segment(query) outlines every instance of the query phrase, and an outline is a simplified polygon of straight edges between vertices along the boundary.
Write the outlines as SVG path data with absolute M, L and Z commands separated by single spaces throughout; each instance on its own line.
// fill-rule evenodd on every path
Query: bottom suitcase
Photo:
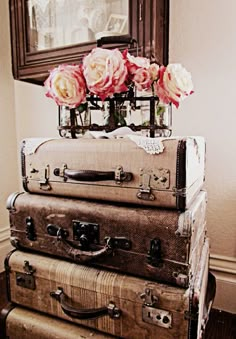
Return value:
M 40 313 L 17 306 L 15 307 L 9 305 L 10 307 L 2 310 L 0 328 L 0 338 L 5 339 L 66 339 L 111 339 L 115 337 L 106 335 L 97 331 L 93 330 L 77 325 L 48 316 L 44 315 Z
M 9 299 L 14 303 L 24 306 L 104 332 L 121 338 L 138 339 L 172 339 L 201 338 L 208 316 L 210 302 L 205 302 L 213 299 L 214 293 L 214 286 L 208 289 L 213 294 L 209 297 L 207 293 L 208 281 L 209 247 L 208 239 L 206 239 L 202 252 L 201 259 L 198 264 L 197 273 L 191 280 L 188 289 L 176 287 L 109 271 L 101 270 L 35 254 L 24 252 L 17 250 L 13 251 L 6 260 L 6 268 L 9 291 Z

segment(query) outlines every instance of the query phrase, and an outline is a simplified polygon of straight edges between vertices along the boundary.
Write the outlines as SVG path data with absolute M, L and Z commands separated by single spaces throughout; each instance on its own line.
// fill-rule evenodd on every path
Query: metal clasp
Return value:
M 157 238 L 150 240 L 150 250 L 149 248 L 147 259 L 149 263 L 153 266 L 157 267 L 161 264 L 162 260 L 161 242 L 161 240 Z
M 35 283 L 35 279 L 33 275 L 36 270 L 36 269 L 31 266 L 28 261 L 25 261 L 24 264 L 23 268 L 25 272 L 24 273 L 20 272 L 16 272 L 16 284 L 19 286 L 29 289 L 34 290 L 36 287 Z
M 155 196 L 151 193 L 151 189 L 150 185 L 151 175 L 146 173 L 142 173 L 140 174 L 141 178 L 140 187 L 138 194 L 137 192 L 137 197 L 140 199 L 145 200 L 149 200 L 151 201 L 155 200 Z
M 44 173 L 43 177 L 39 182 L 40 186 L 40 190 L 41 189 L 46 191 L 51 190 L 51 187 L 49 183 L 49 173 L 50 175 L 49 169 L 49 165 L 46 165 L 45 170 L 44 168 Z
M 141 299 L 144 299 L 144 304 L 148 306 L 154 306 L 158 301 L 158 297 L 153 295 L 153 290 L 150 288 L 146 288 L 144 294 L 143 292 L 140 296 Z
M 35 229 L 34 221 L 33 221 L 32 217 L 28 216 L 25 221 L 26 221 L 26 235 L 27 239 L 32 240 L 30 241 L 35 241 L 37 238 L 36 234 Z

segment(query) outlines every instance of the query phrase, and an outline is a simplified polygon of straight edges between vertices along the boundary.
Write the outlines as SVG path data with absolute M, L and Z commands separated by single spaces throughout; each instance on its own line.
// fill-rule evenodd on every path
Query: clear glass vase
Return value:
M 154 117 L 153 121 L 154 129 L 154 137 L 167 137 L 171 136 L 172 130 L 172 108 L 171 104 L 164 104 L 158 102 L 158 100 L 155 104 L 154 111 Z M 142 102 L 141 105 L 141 113 L 142 125 L 145 126 L 149 124 L 150 120 L 150 104 L 147 102 Z M 149 131 L 144 129 L 143 128 L 142 134 L 146 136 L 149 136 Z
M 163 137 L 167 137 L 171 136 L 172 130 L 172 105 L 170 104 L 163 104 L 159 103 L 156 107 L 155 116 L 155 122 L 157 127 L 155 131 L 155 136 Z

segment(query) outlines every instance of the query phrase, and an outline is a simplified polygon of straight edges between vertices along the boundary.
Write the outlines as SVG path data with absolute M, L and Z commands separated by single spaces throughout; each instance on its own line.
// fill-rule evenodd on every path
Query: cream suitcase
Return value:
M 203 137 L 182 137 L 160 138 L 149 138 L 133 135 L 129 137 L 116 139 L 65 139 L 65 138 L 50 140 L 29 138 L 22 141 L 21 159 L 23 187 L 27 192 L 68 197 L 76 197 L 116 202 L 120 202 L 143 205 L 156 206 L 184 210 L 188 208 L 204 184 L 205 166 L 205 141 Z

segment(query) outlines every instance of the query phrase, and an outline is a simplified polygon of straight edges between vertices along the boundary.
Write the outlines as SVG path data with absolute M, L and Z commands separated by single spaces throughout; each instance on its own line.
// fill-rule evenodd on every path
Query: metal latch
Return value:
M 49 165 L 47 165 L 44 170 L 44 174 L 42 178 L 39 182 L 40 186 L 40 190 L 41 189 L 46 191 L 51 190 L 51 187 L 49 183 Z
M 149 264 L 150 264 L 153 266 L 158 267 L 162 261 L 161 243 L 161 240 L 157 238 L 150 240 L 150 250 L 149 248 L 147 259 Z
M 142 173 L 141 176 L 140 188 L 138 194 L 137 192 L 137 197 L 140 199 L 144 200 L 148 200 L 152 201 L 155 200 L 155 196 L 151 193 L 150 181 L 151 177 L 150 174 L 144 173 Z
M 25 221 L 26 221 L 26 236 L 28 240 L 35 241 L 37 238 L 35 230 L 34 222 L 32 217 L 28 216 Z
M 155 168 L 151 169 L 145 168 L 146 169 L 142 168 L 140 170 L 140 185 L 139 183 L 140 188 L 138 194 L 137 192 L 137 197 L 140 199 L 153 201 L 156 197 L 152 194 L 151 189 L 156 190 L 166 190 L 170 188 L 170 171 L 169 169 L 161 168 Z
M 35 283 L 35 279 L 33 275 L 36 270 L 36 269 L 31 266 L 28 261 L 25 261 L 24 264 L 23 268 L 25 272 L 24 273 L 20 272 L 16 272 L 16 284 L 19 286 L 33 290 L 35 290 L 36 286 Z
M 170 312 L 165 310 L 159 309 L 155 307 L 158 301 L 158 297 L 153 294 L 153 290 L 150 288 L 146 288 L 144 293 L 139 296 L 143 299 L 144 299 L 144 303 L 142 306 L 142 318 L 144 322 L 161 327 L 167 328 L 171 328 L 172 326 L 172 316 Z

